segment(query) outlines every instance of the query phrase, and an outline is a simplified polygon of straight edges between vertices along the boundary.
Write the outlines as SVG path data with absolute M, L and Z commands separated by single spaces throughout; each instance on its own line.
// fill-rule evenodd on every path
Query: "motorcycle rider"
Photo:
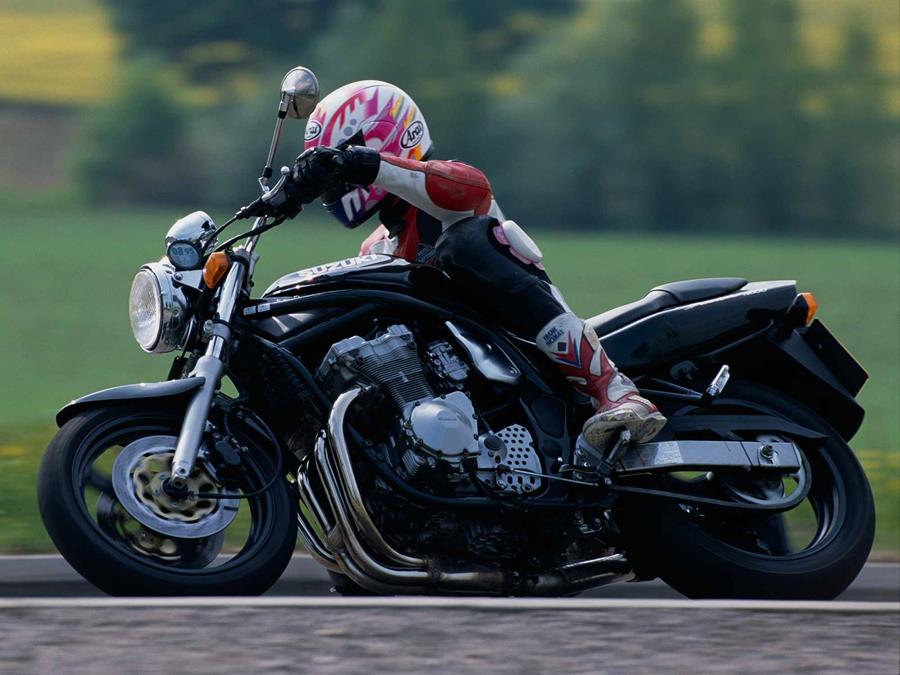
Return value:
M 298 157 L 285 187 L 286 200 L 270 210 L 271 215 L 295 215 L 301 206 L 321 197 L 326 210 L 349 229 L 357 227 L 378 211 L 381 222 L 363 243 L 359 254 L 381 252 L 440 267 L 467 292 L 487 298 L 505 325 L 517 334 L 535 342 L 579 392 L 589 396 L 597 412 L 583 425 L 582 439 L 601 451 L 612 433 L 623 426 L 630 430 L 633 442 L 647 442 L 661 430 L 666 421 L 654 404 L 640 396 L 633 382 L 617 370 L 602 348 L 595 331 L 573 313 L 544 270 L 540 249 L 518 225 L 504 218 L 483 172 L 460 162 L 430 159 L 433 147 L 426 121 L 413 100 L 398 87 L 381 81 L 367 80 L 344 85 L 320 101 L 306 124 L 304 152 Z

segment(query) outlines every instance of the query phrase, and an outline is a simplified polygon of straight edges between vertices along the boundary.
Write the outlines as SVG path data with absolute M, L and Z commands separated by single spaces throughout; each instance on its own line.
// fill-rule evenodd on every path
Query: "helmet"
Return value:
M 320 101 L 308 120 L 304 137 L 306 149 L 318 146 L 335 147 L 350 145 L 360 145 L 403 158 L 426 159 L 432 151 L 432 141 L 424 117 L 412 98 L 398 87 L 382 81 L 366 80 L 347 84 L 334 91 Z M 328 212 L 348 227 L 355 227 L 372 215 L 387 195 L 385 191 L 371 186 L 365 187 L 344 186 L 323 195 L 323 204 Z

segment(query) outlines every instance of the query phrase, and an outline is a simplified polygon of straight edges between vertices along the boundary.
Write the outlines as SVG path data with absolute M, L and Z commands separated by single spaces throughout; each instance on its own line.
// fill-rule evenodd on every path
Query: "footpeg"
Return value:
M 631 433 L 624 427 L 615 433 L 607 450 L 599 452 L 584 440 L 582 436 L 578 437 L 575 452 L 575 472 L 598 475 L 603 478 L 608 477 L 625 452 L 631 441 Z

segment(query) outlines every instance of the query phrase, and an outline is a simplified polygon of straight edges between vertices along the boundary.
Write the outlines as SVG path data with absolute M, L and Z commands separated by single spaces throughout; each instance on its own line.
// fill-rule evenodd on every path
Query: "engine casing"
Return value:
M 477 419 L 473 405 L 466 394 L 457 391 L 446 395 L 408 404 L 404 409 L 402 426 L 407 447 L 401 459 L 408 474 L 415 475 L 425 464 L 433 466 L 438 462 L 448 463 L 454 472 L 459 472 L 463 461 L 469 457 L 476 458 L 480 452 Z

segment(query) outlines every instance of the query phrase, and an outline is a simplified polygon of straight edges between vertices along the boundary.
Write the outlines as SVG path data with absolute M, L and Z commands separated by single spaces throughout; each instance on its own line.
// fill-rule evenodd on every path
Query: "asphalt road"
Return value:
M 53 555 L 32 556 L 0 556 L 0 597 L 102 597 L 102 593 L 83 580 L 61 557 Z M 839 599 L 858 601 L 900 601 L 900 565 L 893 563 L 871 563 L 866 565 L 860 575 Z M 296 555 L 281 579 L 269 592 L 268 596 L 303 596 L 322 597 L 329 596 L 331 583 L 324 570 L 307 556 Z M 614 584 L 587 592 L 581 597 L 596 598 L 626 598 L 671 599 L 684 597 L 660 581 Z
M 303 598 L 253 598 L 112 599 L 106 598 L 34 599 L 0 599 L 0 671 L 20 673 L 221 672 L 401 673 L 414 672 L 465 673 L 724 673 L 812 672 L 821 673 L 898 673 L 900 603 L 746 603 L 627 600 L 379 599 Z
M 330 594 L 326 573 L 306 556 L 296 556 L 280 582 L 262 598 L 108 598 L 85 582 L 58 556 L 0 557 L 0 672 L 23 673 L 217 672 L 404 673 L 642 673 L 646 672 L 761 673 L 774 671 L 900 673 L 900 565 L 870 564 L 839 601 L 829 603 L 686 601 L 660 582 L 612 585 L 575 599 L 410 598 L 339 598 Z

